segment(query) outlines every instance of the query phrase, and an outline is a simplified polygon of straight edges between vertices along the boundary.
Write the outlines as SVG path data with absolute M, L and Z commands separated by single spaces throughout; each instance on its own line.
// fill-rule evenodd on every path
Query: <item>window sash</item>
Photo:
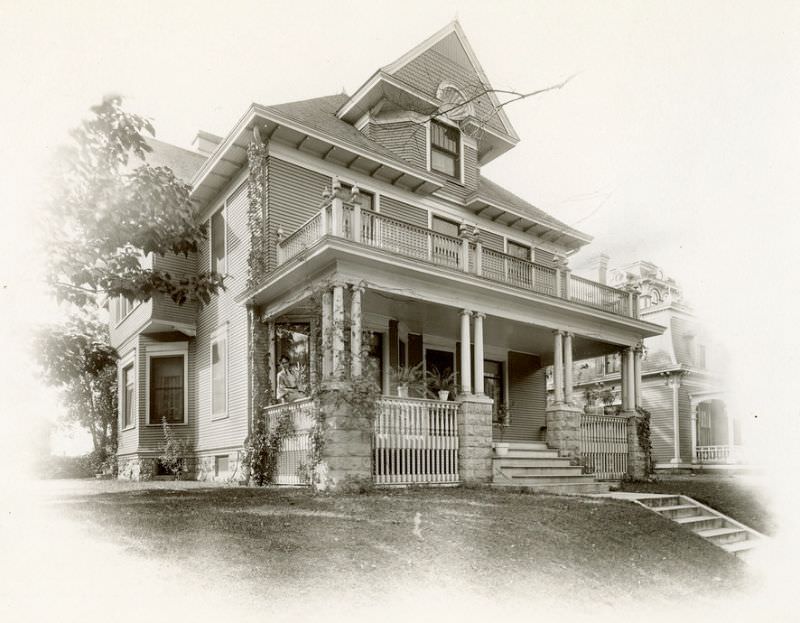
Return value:
M 133 420 L 133 410 L 134 390 L 133 364 L 123 367 L 122 375 L 124 391 L 122 411 L 123 424 L 123 428 L 131 427 Z
M 226 268 L 225 263 L 225 220 L 223 208 L 221 208 L 211 217 L 211 270 L 217 272 L 225 272 Z
M 431 169 L 453 177 L 459 177 L 460 153 L 460 130 L 437 122 L 433 120 L 430 124 L 430 157 Z
M 212 381 L 211 385 L 212 401 L 212 415 L 223 415 L 226 411 L 226 366 L 227 348 L 226 339 L 220 338 L 211 343 L 211 361 Z
M 150 359 L 150 401 L 149 418 L 151 424 L 158 424 L 165 420 L 169 424 L 184 423 L 185 408 L 184 401 L 184 388 L 185 360 L 183 354 L 174 356 L 154 357 Z
M 531 257 L 531 249 L 529 246 L 514 242 L 510 240 L 508 242 L 508 254 L 515 257 L 529 261 Z

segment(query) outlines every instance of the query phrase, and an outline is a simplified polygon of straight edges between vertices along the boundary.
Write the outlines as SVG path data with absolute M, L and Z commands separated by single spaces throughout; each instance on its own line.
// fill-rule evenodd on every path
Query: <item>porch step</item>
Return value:
M 552 450 L 543 442 L 495 442 L 492 446 L 502 445 L 506 445 L 510 448 L 517 450 L 548 451 Z
M 574 484 L 581 483 L 595 483 L 594 479 L 590 476 L 578 475 L 525 475 L 509 474 L 514 483 L 525 484 L 555 484 L 570 483 Z
M 504 454 L 500 455 L 495 452 L 494 454 L 495 458 L 543 458 L 560 458 L 557 450 L 520 450 L 513 448 L 515 449 L 510 449 Z
M 503 472 L 513 477 L 532 476 L 582 476 L 582 468 L 579 466 L 570 466 L 568 463 L 564 466 L 560 465 L 554 466 L 542 466 L 538 464 L 536 466 L 522 465 L 500 465 Z
M 702 504 L 687 496 L 679 495 L 665 495 L 661 496 L 643 495 L 634 501 L 644 507 L 686 528 L 715 545 L 733 554 L 746 559 L 745 555 L 759 545 L 766 537 L 717 511 Z
M 513 482 L 503 483 L 495 482 L 490 486 L 497 487 L 510 487 L 537 492 L 564 495 L 578 495 L 604 493 L 609 491 L 609 483 L 594 482 L 590 480 L 576 483 L 542 483 L 538 481 L 534 484 L 520 483 Z
M 494 465 L 499 465 L 504 468 L 525 467 L 530 467 L 545 468 L 549 467 L 553 468 L 570 467 L 572 462 L 567 458 L 545 458 L 505 457 L 493 458 Z

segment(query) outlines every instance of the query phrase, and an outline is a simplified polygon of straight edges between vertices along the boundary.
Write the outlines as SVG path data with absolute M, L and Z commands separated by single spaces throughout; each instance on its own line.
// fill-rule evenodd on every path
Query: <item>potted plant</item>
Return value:
M 418 391 L 423 385 L 423 381 L 422 362 L 414 366 L 400 366 L 392 369 L 392 378 L 397 385 L 398 397 L 408 397 L 409 386 Z
M 444 372 L 440 372 L 437 367 L 432 367 L 432 369 L 426 372 L 425 376 L 427 384 L 427 391 L 430 396 L 437 396 L 440 401 L 447 401 L 450 395 L 456 393 L 456 378 L 454 373 L 447 367 Z
M 616 397 L 613 385 L 612 387 L 602 389 L 599 393 L 599 397 L 604 406 L 604 413 L 607 415 L 613 415 L 615 412 L 614 404 Z
M 497 406 L 497 421 L 494 423 L 500 428 L 500 442 L 495 444 L 495 454 L 498 456 L 503 456 L 507 455 L 509 447 L 509 443 L 504 443 L 504 435 L 506 430 L 510 423 L 510 416 L 509 405 L 502 403 Z

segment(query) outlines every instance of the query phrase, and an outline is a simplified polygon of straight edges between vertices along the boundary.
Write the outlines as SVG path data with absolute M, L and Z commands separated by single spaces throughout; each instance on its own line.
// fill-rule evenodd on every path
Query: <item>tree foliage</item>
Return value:
M 115 451 L 117 427 L 117 406 L 116 351 L 108 345 L 108 326 L 89 314 L 74 315 L 62 324 L 46 326 L 37 331 L 34 342 L 46 382 L 62 391 L 63 400 L 67 410 L 67 418 L 77 423 L 91 433 L 95 454 L 107 456 Z
M 149 165 L 145 159 L 151 150 L 144 135 L 154 136 L 154 128 L 147 119 L 123 110 L 120 97 L 109 97 L 91 109 L 92 117 L 71 132 L 72 144 L 62 150 L 56 184 L 50 201 L 46 224 L 50 280 L 58 298 L 81 306 L 92 302 L 98 294 L 121 295 L 133 300 L 147 300 L 157 293 L 163 293 L 179 304 L 192 300 L 208 302 L 211 295 L 223 287 L 223 276 L 211 271 L 180 275 L 144 267 L 141 259 L 151 253 L 163 256 L 168 253 L 187 255 L 197 250 L 206 237 L 205 225 L 197 222 L 190 196 L 190 187 L 176 177 L 170 168 Z

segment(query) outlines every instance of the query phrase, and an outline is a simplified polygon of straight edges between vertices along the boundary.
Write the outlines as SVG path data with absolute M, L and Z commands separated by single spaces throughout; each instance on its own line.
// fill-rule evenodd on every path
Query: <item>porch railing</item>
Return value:
M 458 439 L 457 422 L 458 404 L 454 402 L 407 398 L 382 397 L 379 402 L 379 412 L 374 422 L 373 443 L 373 465 L 374 481 L 379 484 L 452 483 L 458 482 Z
M 710 446 L 697 446 L 696 451 L 696 457 L 698 462 L 703 463 L 726 462 L 732 460 L 741 460 L 741 449 L 739 446 L 721 445 L 712 445 Z
M 288 417 L 291 423 L 291 432 L 282 439 L 274 477 L 275 484 L 286 485 L 300 485 L 307 484 L 307 479 L 303 469 L 307 465 L 311 446 L 311 430 L 314 424 L 317 406 L 312 399 L 308 398 L 289 403 L 270 406 L 263 409 L 269 431 L 274 429 L 282 419 Z
M 581 414 L 581 444 L 584 463 L 590 473 L 594 473 L 595 477 L 599 479 L 613 480 L 620 479 L 627 473 L 628 461 L 628 451 L 626 418 L 612 415 L 595 415 Z
M 624 316 L 638 317 L 638 297 L 634 292 L 618 289 L 572 275 L 569 269 L 544 265 L 486 248 L 477 240 L 465 232 L 464 237 L 450 236 L 375 212 L 363 209 L 357 203 L 351 204 L 335 198 L 326 199 L 317 214 L 288 236 L 278 241 L 278 263 L 282 264 L 297 256 L 326 235 L 340 237 L 375 248 L 475 275 L 493 281 L 559 298 Z

